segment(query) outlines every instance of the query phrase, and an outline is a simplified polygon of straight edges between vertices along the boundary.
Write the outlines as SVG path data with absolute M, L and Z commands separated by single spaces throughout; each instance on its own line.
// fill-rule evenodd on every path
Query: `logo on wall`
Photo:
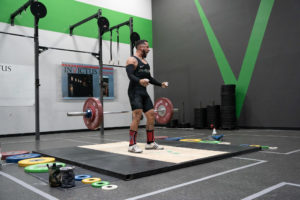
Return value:
M 11 72 L 12 70 L 12 66 L 10 65 L 0 64 L 0 71 L 3 72 Z
M 211 26 L 201 5 L 199 0 L 194 0 L 197 9 L 207 35 L 214 54 L 223 79 L 225 84 L 236 84 L 236 115 L 239 119 L 241 112 L 248 89 L 252 76 L 263 39 L 268 22 L 275 0 L 261 0 L 256 16 L 244 58 L 242 64 L 240 73 L 238 78 L 236 78 L 224 53 Z
M 99 70 L 99 66 L 95 65 L 91 65 L 74 63 L 68 63 L 64 62 L 61 64 L 62 68 L 62 94 L 63 98 L 68 99 L 73 99 L 91 97 L 99 97 L 100 91 L 100 83 Z M 102 91 L 104 99 L 114 99 L 113 71 L 113 67 L 103 66 L 103 86 Z

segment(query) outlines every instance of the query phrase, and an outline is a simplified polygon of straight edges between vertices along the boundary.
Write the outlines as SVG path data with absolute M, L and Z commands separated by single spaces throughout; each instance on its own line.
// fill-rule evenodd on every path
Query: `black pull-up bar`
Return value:
M 20 14 L 25 10 L 35 1 L 38 1 L 36 0 L 28 0 L 26 3 L 13 13 L 12 13 L 10 17 L 12 27 L 13 25 L 14 27 L 14 18 L 19 14 Z
M 61 48 L 51 47 L 39 46 L 40 52 L 41 53 L 47 50 L 55 50 L 66 51 L 78 53 L 84 53 L 93 55 L 97 55 L 98 53 L 91 52 L 85 51 L 75 50 L 71 49 L 67 49 Z
M 128 25 L 129 27 L 130 23 L 130 20 L 126 21 L 117 25 L 114 26 L 109 29 L 109 31 L 111 31 L 115 29 L 117 29 L 123 26 Z
M 90 21 L 90 20 L 95 18 L 98 19 L 101 17 L 101 9 L 99 9 L 97 13 L 85 19 L 84 19 L 81 21 L 75 24 L 70 26 L 69 31 L 70 29 L 70 34 L 72 37 L 73 31 L 73 29 L 78 26 L 88 21 Z
M 29 36 L 25 35 L 12 33 L 4 32 L 0 31 L 1 34 L 5 34 L 15 36 L 23 37 L 28 38 L 33 38 L 31 39 L 35 38 L 33 36 Z

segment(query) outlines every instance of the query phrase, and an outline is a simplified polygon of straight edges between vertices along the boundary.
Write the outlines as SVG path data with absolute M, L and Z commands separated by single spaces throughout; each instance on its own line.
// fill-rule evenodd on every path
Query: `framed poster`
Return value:
M 62 95 L 64 99 L 83 99 L 89 97 L 98 97 L 99 99 L 100 89 L 99 66 L 95 65 L 82 64 L 76 63 L 68 63 L 64 62 L 61 64 L 62 68 Z M 103 66 L 103 86 L 102 90 L 104 99 L 114 99 L 114 87 L 113 72 L 113 68 L 108 66 Z

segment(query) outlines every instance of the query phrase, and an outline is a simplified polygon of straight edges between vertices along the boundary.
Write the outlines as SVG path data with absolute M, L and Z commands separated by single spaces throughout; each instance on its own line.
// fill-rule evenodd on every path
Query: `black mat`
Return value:
M 152 175 L 199 164 L 210 162 L 225 158 L 261 150 L 257 147 L 245 147 L 229 145 L 212 144 L 168 141 L 161 140 L 159 144 L 164 145 L 189 148 L 205 150 L 226 151 L 227 153 L 189 161 L 186 162 L 176 163 L 165 162 L 123 155 L 100 151 L 76 147 L 61 148 L 36 151 L 33 153 L 39 153 L 46 156 L 56 157 L 56 160 L 64 162 L 90 170 L 125 180 L 129 180 Z

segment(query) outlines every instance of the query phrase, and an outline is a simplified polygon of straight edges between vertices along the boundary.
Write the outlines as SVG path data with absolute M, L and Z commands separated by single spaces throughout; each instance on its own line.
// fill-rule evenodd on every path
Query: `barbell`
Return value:
M 94 130 L 98 128 L 101 124 L 103 116 L 103 114 L 113 114 L 128 113 L 132 111 L 115 111 L 103 112 L 103 107 L 99 99 L 93 97 L 89 97 L 85 102 L 83 106 L 83 111 L 81 112 L 67 112 L 67 116 L 83 116 L 83 119 L 85 124 L 88 129 Z M 160 124 L 165 124 L 167 123 L 172 119 L 173 113 L 178 111 L 178 109 L 173 107 L 172 101 L 167 98 L 163 97 L 156 100 L 154 106 L 155 120 Z

